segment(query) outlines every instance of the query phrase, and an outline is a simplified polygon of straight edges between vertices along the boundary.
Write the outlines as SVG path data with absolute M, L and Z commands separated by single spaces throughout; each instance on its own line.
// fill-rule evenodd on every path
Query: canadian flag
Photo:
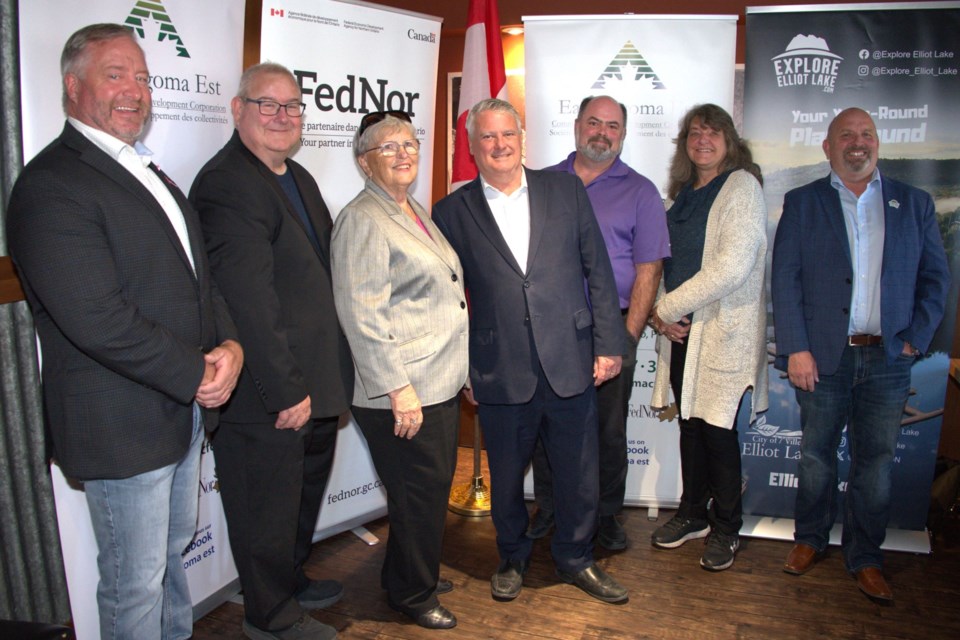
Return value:
M 284 10 L 282 9 L 277 9 L 271 8 L 270 11 L 270 15 L 272 16 L 276 16 L 283 17 L 284 15 Z
M 459 102 L 451 180 L 451 192 L 477 176 L 477 168 L 469 150 L 466 123 L 467 114 L 471 107 L 481 100 L 494 97 L 506 100 L 506 78 L 497 4 L 496 0 L 470 0 L 468 14 Z

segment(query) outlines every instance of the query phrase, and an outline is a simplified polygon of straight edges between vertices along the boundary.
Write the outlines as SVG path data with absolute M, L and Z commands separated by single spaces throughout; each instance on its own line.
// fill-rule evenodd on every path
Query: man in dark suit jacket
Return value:
M 471 301 L 470 336 L 470 381 L 483 426 L 491 470 L 492 510 L 501 562 L 490 586 L 495 599 L 513 599 L 520 593 L 533 542 L 525 534 L 528 518 L 523 499 L 523 477 L 539 436 L 543 441 L 554 476 L 556 532 L 551 543 L 559 577 L 603 601 L 625 601 L 628 592 L 594 564 L 592 540 L 598 518 L 598 419 L 595 387 L 619 373 L 626 340 L 612 270 L 602 237 L 582 183 L 570 174 L 525 170 L 520 161 L 520 118 L 511 104 L 496 99 L 482 101 L 472 108 L 467 121 L 470 148 L 481 176 L 437 203 L 432 217 L 459 255 Z
M 303 108 L 300 90 L 292 74 L 283 66 L 265 62 L 245 70 L 231 105 L 236 128 L 233 138 L 200 171 L 189 194 L 200 215 L 213 273 L 236 321 L 242 341 L 250 347 L 235 395 L 224 408 L 221 425 L 213 444 L 232 549 L 244 592 L 244 632 L 251 638 L 283 637 L 288 628 L 310 638 L 335 638 L 335 630 L 310 618 L 303 610 L 327 607 L 341 598 L 342 586 L 333 580 L 311 581 L 303 573 L 333 458 L 339 416 L 348 410 L 353 390 L 353 368 L 348 346 L 335 314 L 330 271 L 330 238 L 333 223 L 316 184 L 305 168 L 288 158 L 299 143 Z
M 102 638 L 161 638 L 161 618 L 165 638 L 188 638 L 192 628 L 192 607 L 181 555 L 196 531 L 200 452 L 204 428 L 216 427 L 217 411 L 234 387 L 244 358 L 225 304 L 210 279 L 199 221 L 179 188 L 150 161 L 147 149 L 137 141 L 150 114 L 149 75 L 143 53 L 128 29 L 119 25 L 99 24 L 83 28 L 69 38 L 62 53 L 64 100 L 68 121 L 60 136 L 27 165 L 15 185 L 9 208 L 8 230 L 10 247 L 34 315 L 42 351 L 45 408 L 56 460 L 67 476 L 83 481 L 99 552 L 98 604 Z
M 927 349 L 943 315 L 950 276 L 932 201 L 927 193 L 884 176 L 876 169 L 879 142 L 875 125 L 867 112 L 851 107 L 832 120 L 823 147 L 831 166 L 831 175 L 787 193 L 774 247 L 771 286 L 775 322 L 778 369 L 787 371 L 801 409 L 802 444 L 795 518 L 795 542 L 783 569 L 797 576 L 808 571 L 827 548 L 831 527 L 836 519 L 838 492 L 836 451 L 846 426 L 851 460 L 843 525 L 842 547 L 846 569 L 856 576 L 859 588 L 872 599 L 891 600 L 893 595 L 881 572 L 883 543 L 890 505 L 891 470 L 914 360 Z

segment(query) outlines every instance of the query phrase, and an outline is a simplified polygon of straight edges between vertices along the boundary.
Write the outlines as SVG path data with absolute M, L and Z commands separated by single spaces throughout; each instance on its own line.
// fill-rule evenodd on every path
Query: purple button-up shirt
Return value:
M 628 166 L 618 156 L 607 170 L 586 186 L 587 193 L 599 224 L 612 265 L 622 309 L 626 309 L 630 305 L 631 294 L 636 275 L 636 264 L 656 261 L 670 256 L 670 245 L 663 202 L 657 189 L 652 182 Z M 572 152 L 563 162 L 545 169 L 575 174 L 574 163 L 576 152 Z

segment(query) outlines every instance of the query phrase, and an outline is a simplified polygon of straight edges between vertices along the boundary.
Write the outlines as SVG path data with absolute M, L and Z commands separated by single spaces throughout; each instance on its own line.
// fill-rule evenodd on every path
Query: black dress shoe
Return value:
M 527 567 L 527 563 L 525 562 L 510 560 L 502 560 L 498 569 L 491 579 L 491 591 L 493 598 L 501 600 L 511 600 L 516 598 L 519 594 L 522 588 L 523 575 L 525 574 Z
M 612 551 L 624 550 L 627 546 L 627 538 L 624 530 L 615 515 L 600 516 L 597 538 L 597 542 L 603 547 Z
M 441 605 L 438 605 L 430 610 L 417 616 L 414 621 L 420 626 L 429 629 L 447 629 L 454 628 L 457 624 L 457 620 L 454 614 Z
M 449 579 L 439 578 L 435 590 L 435 595 L 440 595 L 448 593 L 454 589 L 453 584 Z
M 333 605 L 340 600 L 343 594 L 343 588 L 342 584 L 334 580 L 312 580 L 304 590 L 294 596 L 302 608 L 307 609 L 323 609 Z
M 557 569 L 557 576 L 566 583 L 575 585 L 591 596 L 605 602 L 614 603 L 628 600 L 628 591 L 620 585 L 597 565 L 594 564 L 574 574 L 570 574 Z
M 554 516 L 553 512 L 549 512 L 538 508 L 531 519 L 529 526 L 525 534 L 527 538 L 536 539 L 544 537 L 550 532 L 554 525 Z

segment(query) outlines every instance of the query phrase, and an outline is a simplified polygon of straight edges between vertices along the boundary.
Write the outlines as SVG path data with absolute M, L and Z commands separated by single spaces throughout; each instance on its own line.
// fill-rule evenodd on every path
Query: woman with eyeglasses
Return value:
M 354 156 L 367 179 L 363 190 L 338 214 L 332 236 L 332 266 L 336 309 L 354 357 L 356 380 L 352 413 L 366 440 L 377 471 L 387 493 L 390 532 L 380 579 L 390 606 L 427 628 L 453 628 L 457 618 L 439 603 L 437 595 L 452 590 L 452 584 L 438 576 L 448 497 L 455 467 L 459 412 L 459 393 L 467 379 L 468 319 L 461 266 L 456 254 L 421 205 L 408 192 L 417 176 L 420 144 L 406 112 L 370 112 L 362 120 L 354 138 Z

